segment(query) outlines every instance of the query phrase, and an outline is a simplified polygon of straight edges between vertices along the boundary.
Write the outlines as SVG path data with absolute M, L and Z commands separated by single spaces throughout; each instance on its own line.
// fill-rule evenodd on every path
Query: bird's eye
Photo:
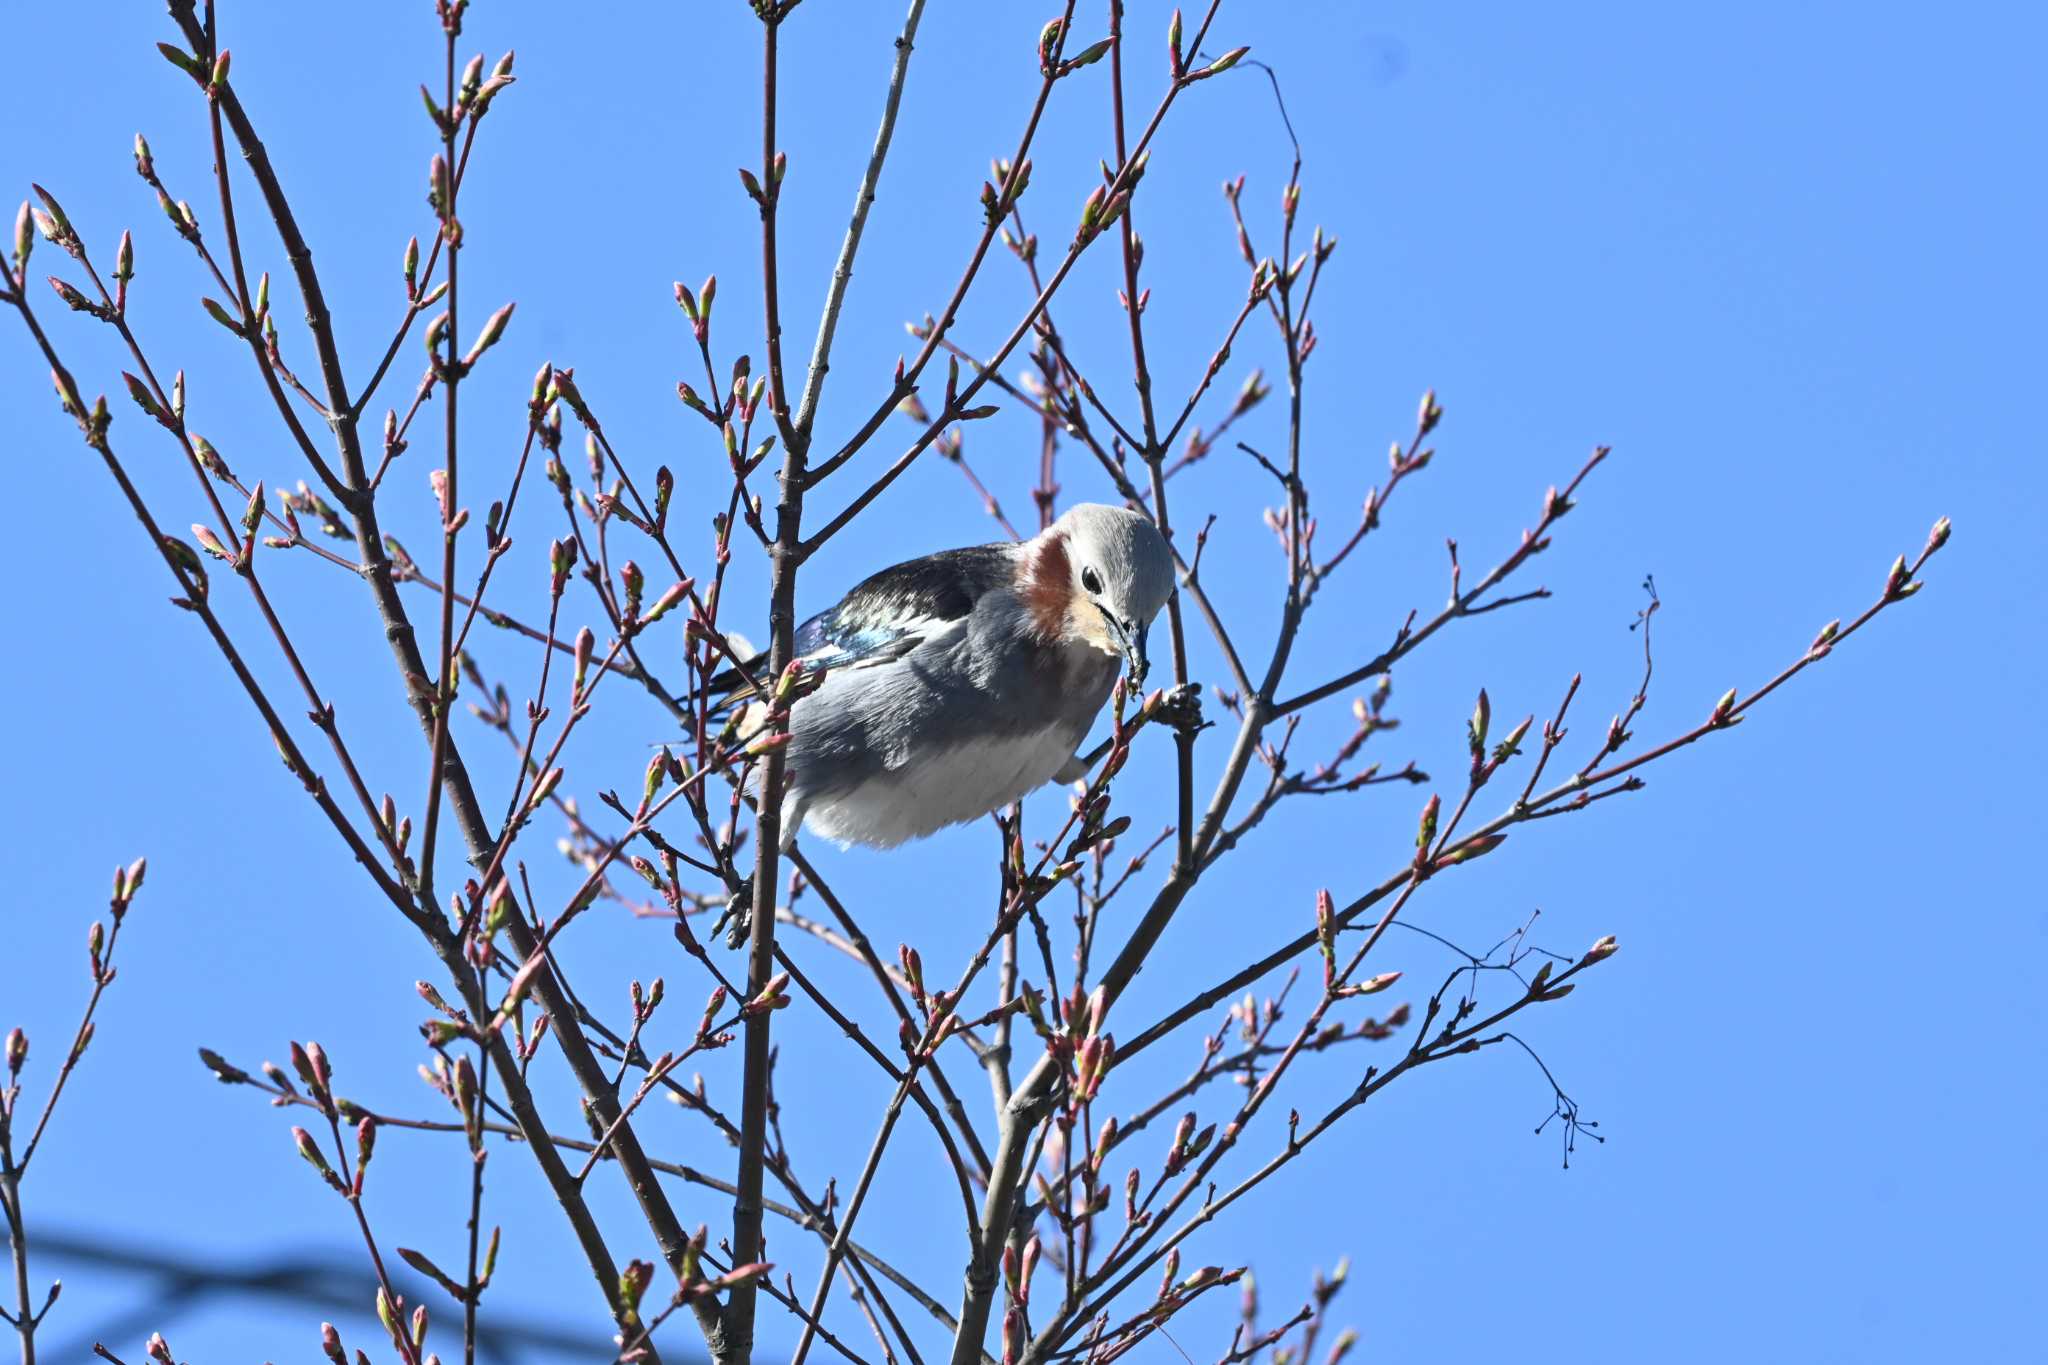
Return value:
M 1103 590 L 1101 581 L 1094 568 L 1084 568 L 1082 575 L 1082 582 L 1085 590 L 1091 594 L 1098 594 Z

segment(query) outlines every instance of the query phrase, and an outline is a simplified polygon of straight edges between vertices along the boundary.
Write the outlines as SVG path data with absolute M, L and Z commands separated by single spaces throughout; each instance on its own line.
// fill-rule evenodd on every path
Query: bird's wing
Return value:
M 987 593 L 1010 585 L 1015 571 L 1012 546 L 998 544 L 947 550 L 885 568 L 855 586 L 839 603 L 801 623 L 794 636 L 795 654 L 805 663 L 834 670 L 869 667 L 899 659 L 931 637 L 962 622 Z M 710 691 L 731 693 L 744 687 L 738 670 L 727 670 L 710 680 Z M 750 671 L 766 666 L 766 654 L 747 660 Z
M 871 666 L 901 658 L 933 635 L 950 628 L 968 616 L 985 594 L 1010 584 L 1014 570 L 1009 546 L 990 545 L 944 551 L 889 567 L 864 580 L 833 607 L 803 623 L 794 639 L 797 655 L 806 662 L 834 669 Z

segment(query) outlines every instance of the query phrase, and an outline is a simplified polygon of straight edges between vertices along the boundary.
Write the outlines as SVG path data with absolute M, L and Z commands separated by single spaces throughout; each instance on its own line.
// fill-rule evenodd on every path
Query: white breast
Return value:
M 837 798 L 800 799 L 788 815 L 801 814 L 805 829 L 833 841 L 887 847 L 925 836 L 947 826 L 973 821 L 1018 799 L 1051 780 L 1073 754 L 1075 740 L 1060 727 L 1029 735 L 981 739 L 962 745 L 916 754 L 910 761 Z

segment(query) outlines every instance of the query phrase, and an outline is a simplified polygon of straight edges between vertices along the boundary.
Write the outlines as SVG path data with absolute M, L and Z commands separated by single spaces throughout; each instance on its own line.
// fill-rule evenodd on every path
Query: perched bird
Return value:
M 997 810 L 1050 780 L 1076 781 L 1087 769 L 1076 753 L 1124 667 L 1144 679 L 1147 629 L 1175 588 L 1174 563 L 1166 542 L 1147 518 L 1122 508 L 1080 503 L 1031 540 L 941 551 L 882 570 L 854 587 L 837 605 L 803 623 L 793 638 L 798 658 L 825 670 L 824 682 L 792 705 L 782 828 L 785 848 L 801 827 L 838 843 L 891 847 Z

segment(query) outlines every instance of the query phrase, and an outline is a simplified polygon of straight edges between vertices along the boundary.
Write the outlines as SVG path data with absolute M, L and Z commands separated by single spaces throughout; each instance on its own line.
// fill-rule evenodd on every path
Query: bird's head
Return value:
M 1083 503 L 1070 508 L 1039 538 L 1042 545 L 1039 583 L 1049 598 L 1055 589 L 1060 597 L 1061 634 L 1076 638 L 1126 661 L 1134 677 L 1142 682 L 1147 670 L 1146 639 L 1149 626 L 1175 589 L 1175 570 L 1170 548 L 1148 518 L 1123 508 Z

